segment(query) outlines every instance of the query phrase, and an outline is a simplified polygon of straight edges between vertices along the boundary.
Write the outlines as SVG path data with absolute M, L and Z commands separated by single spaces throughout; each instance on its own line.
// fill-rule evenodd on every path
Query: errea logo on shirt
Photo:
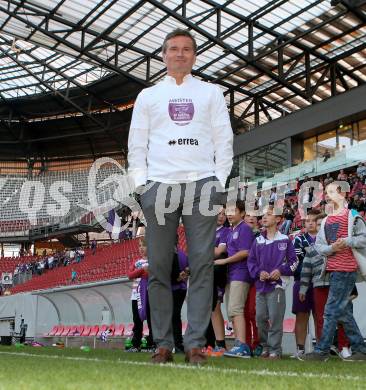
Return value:
M 171 145 L 176 145 L 176 144 L 180 145 L 197 146 L 199 145 L 199 143 L 197 139 L 187 138 L 180 138 L 177 140 L 172 140 L 168 141 L 168 144 Z

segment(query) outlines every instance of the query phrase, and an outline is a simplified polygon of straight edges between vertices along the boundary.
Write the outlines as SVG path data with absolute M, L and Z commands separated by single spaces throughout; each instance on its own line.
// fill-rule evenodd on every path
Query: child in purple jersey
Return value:
M 222 265 L 214 265 L 213 307 L 212 308 L 213 310 L 211 318 L 215 336 L 215 342 L 216 346 L 212 349 L 208 349 L 207 354 L 213 357 L 219 357 L 223 355 L 226 349 L 225 336 L 225 329 L 224 318 L 222 314 L 221 307 L 223 300 L 227 279 L 227 264 Z M 217 218 L 217 223 L 215 244 L 215 248 L 219 247 L 220 242 L 226 242 L 227 237 L 230 230 L 229 227 L 225 226 L 227 222 L 225 211 L 225 205 L 220 211 Z M 222 259 L 227 257 L 227 253 L 225 252 L 218 257 Z
M 145 283 L 142 284 L 146 287 L 148 276 L 148 264 L 146 242 L 145 238 L 141 236 L 139 243 L 139 251 L 142 257 L 138 260 L 134 259 L 131 264 L 127 276 L 133 283 L 131 297 L 133 320 L 134 325 L 133 330 L 132 347 L 125 350 L 129 352 L 140 352 L 141 342 L 143 334 L 143 320 L 141 320 L 138 305 L 139 292 L 138 292 L 141 279 L 145 279 Z M 147 337 L 148 349 L 154 350 L 155 346 L 153 339 L 153 335 L 151 326 L 149 301 L 146 301 L 146 317 L 149 329 L 149 336 Z
M 286 307 L 285 294 L 285 288 L 289 278 L 297 268 L 298 262 L 294 248 L 290 239 L 278 231 L 278 225 L 282 216 L 273 214 L 273 207 L 268 206 L 265 210 L 262 220 L 262 224 L 266 229 L 266 233 L 261 235 L 256 238 L 251 249 L 248 261 L 248 267 L 251 275 L 256 281 L 256 317 L 260 341 L 263 348 L 262 357 L 273 359 L 277 359 L 281 358 L 282 350 L 283 321 Z
M 244 309 L 248 293 L 252 280 L 249 274 L 246 260 L 248 256 L 254 237 L 252 230 L 243 220 L 245 213 L 245 202 L 237 200 L 235 210 L 233 207 L 225 209 L 231 227 L 228 236 L 224 242 L 220 242 L 219 246 L 215 251 L 215 256 L 218 256 L 226 251 L 228 255 L 228 258 L 215 260 L 216 265 L 228 264 L 228 283 L 225 291 L 227 302 L 227 308 L 229 319 L 233 322 L 233 326 L 236 339 L 234 347 L 230 350 L 224 353 L 224 356 L 232 357 L 251 358 L 251 352 L 250 348 L 245 341 L 245 326 Z

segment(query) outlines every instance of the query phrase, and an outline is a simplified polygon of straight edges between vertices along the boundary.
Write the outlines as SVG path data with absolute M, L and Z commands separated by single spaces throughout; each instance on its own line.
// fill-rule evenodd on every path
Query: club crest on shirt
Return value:
M 278 244 L 278 249 L 282 251 L 287 249 L 287 243 L 285 242 L 281 242 L 279 243 Z
M 239 232 L 234 232 L 233 235 L 233 239 L 237 239 L 239 236 Z
M 180 126 L 184 126 L 189 124 L 192 120 L 194 116 L 194 105 L 192 99 L 186 98 L 178 98 L 176 99 L 170 99 L 169 102 L 168 109 L 169 115 L 171 119 L 176 125 Z

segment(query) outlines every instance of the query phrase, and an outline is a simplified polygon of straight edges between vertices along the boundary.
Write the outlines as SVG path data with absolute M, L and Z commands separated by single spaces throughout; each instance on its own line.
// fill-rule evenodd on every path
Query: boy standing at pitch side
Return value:
M 225 293 L 228 304 L 228 315 L 233 324 L 236 341 L 234 347 L 230 350 L 224 353 L 224 356 L 230 357 L 251 358 L 251 349 L 246 343 L 244 309 L 251 281 L 247 265 L 247 258 L 254 239 L 254 235 L 251 229 L 243 220 L 245 213 L 245 205 L 243 201 L 237 200 L 235 210 L 228 207 L 226 211 L 231 228 L 225 242 L 221 242 L 219 246 L 215 251 L 215 255 L 217 256 L 226 251 L 228 255 L 228 258 L 215 260 L 215 265 L 221 265 L 228 264 L 228 282 Z
M 299 299 L 301 273 L 303 261 L 306 254 L 306 249 L 314 245 L 317 232 L 316 227 L 316 216 L 320 214 L 320 210 L 308 210 L 305 222 L 305 229 L 304 233 L 297 235 L 293 242 L 296 254 L 299 261 L 299 264 L 294 274 L 293 298 L 292 313 L 296 315 L 295 335 L 297 348 L 295 355 L 296 357 L 305 353 L 305 342 L 306 338 L 310 312 L 314 310 L 313 295 L 313 289 L 311 283 L 309 286 L 303 300 Z
M 248 267 L 251 277 L 256 280 L 256 317 L 260 341 L 263 348 L 262 357 L 272 359 L 280 359 L 282 352 L 283 321 L 286 307 L 285 290 L 287 284 L 297 267 L 298 262 L 292 242 L 286 235 L 281 234 L 278 230 L 278 224 L 281 220 L 281 216 L 273 214 L 273 207 L 269 206 L 265 211 L 262 220 L 262 224 L 267 230 L 255 239 L 248 260 Z

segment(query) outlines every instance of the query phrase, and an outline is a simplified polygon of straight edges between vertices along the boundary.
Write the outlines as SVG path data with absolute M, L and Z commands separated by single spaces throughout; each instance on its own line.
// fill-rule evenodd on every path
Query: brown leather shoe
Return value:
M 159 364 L 163 364 L 171 362 L 173 362 L 173 358 L 172 353 L 171 351 L 165 348 L 159 347 L 156 351 L 152 356 L 152 363 Z
M 202 365 L 207 363 L 207 355 L 204 353 L 203 353 L 201 348 L 192 348 L 191 350 L 187 351 L 185 355 L 185 359 L 186 363 L 189 363 L 195 365 Z

